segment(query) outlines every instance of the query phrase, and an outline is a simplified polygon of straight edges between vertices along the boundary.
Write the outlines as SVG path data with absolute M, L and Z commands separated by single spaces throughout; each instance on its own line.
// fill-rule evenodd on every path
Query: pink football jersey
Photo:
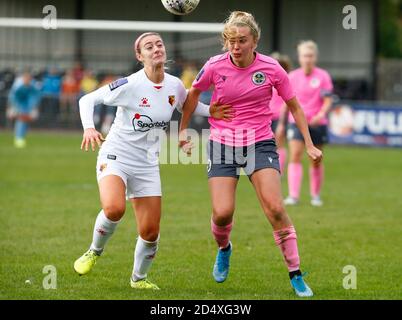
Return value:
M 277 61 L 267 56 L 257 53 L 254 62 L 246 68 L 237 67 L 232 61 L 229 52 L 213 57 L 206 63 L 193 83 L 193 87 L 202 91 L 207 91 L 212 85 L 214 88 L 211 103 L 230 104 L 234 108 L 235 116 L 231 122 L 209 118 L 211 129 L 210 139 L 230 146 L 246 146 L 264 140 L 273 138 L 273 133 L 271 129 L 272 112 L 270 106 L 273 88 L 277 90 L 279 96 L 285 101 L 292 99 L 295 95 L 293 91 L 287 74 Z
M 285 104 L 284 100 L 279 95 L 276 89 L 274 88 L 272 92 L 272 96 L 270 104 L 270 108 L 272 113 L 272 120 L 278 120 L 280 116 L 280 113 L 282 108 Z
M 332 92 L 333 86 L 331 78 L 327 71 L 326 71 L 317 67 L 315 67 L 310 75 L 306 75 L 301 68 L 295 70 L 290 73 L 289 76 L 290 81 L 300 104 L 304 111 L 308 122 L 318 113 L 319 113 L 323 105 L 324 97 Z M 322 125 L 326 125 L 329 121 L 325 118 L 319 123 Z M 289 116 L 289 121 L 294 123 L 295 121 L 291 113 Z

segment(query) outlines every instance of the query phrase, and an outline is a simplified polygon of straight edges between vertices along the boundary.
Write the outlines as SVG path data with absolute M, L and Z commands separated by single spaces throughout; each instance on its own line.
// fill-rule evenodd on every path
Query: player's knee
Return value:
M 277 200 L 273 201 L 272 201 L 268 204 L 268 208 L 269 214 L 271 217 L 275 222 L 279 222 L 283 220 L 285 217 L 285 211 L 283 203 L 283 201 Z
M 290 150 L 290 154 L 289 157 L 290 162 L 293 162 L 298 163 L 302 161 L 303 154 L 304 150 L 296 147 L 296 148 Z
M 103 208 L 104 213 L 107 218 L 113 221 L 117 221 L 121 219 L 125 212 L 125 205 L 113 204 L 108 204 L 110 205 L 105 205 Z
M 300 153 L 299 152 L 291 154 L 290 158 L 290 162 L 295 163 L 300 163 L 302 161 L 302 157 L 303 153 L 302 152 Z
M 316 168 L 320 167 L 322 164 L 322 163 L 323 162 L 317 163 L 312 160 L 310 162 L 311 167 Z
M 159 227 L 157 226 L 147 226 L 145 227 L 144 227 L 139 230 L 139 234 L 140 236 L 143 240 L 153 242 L 157 240 L 159 235 Z
M 217 206 L 213 207 L 213 218 L 214 222 L 218 225 L 225 225 L 231 222 L 234 211 L 234 207 L 230 206 L 227 207 L 223 206 Z

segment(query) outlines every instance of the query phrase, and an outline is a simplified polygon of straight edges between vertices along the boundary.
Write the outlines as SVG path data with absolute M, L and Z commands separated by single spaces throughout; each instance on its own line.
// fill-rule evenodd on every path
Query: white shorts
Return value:
M 161 184 L 159 166 L 155 166 L 155 170 L 153 171 L 142 172 L 134 167 L 120 162 L 118 160 L 115 156 L 100 153 L 98 156 L 96 168 L 97 178 L 98 183 L 103 177 L 111 175 L 119 176 L 124 182 L 126 186 L 126 195 L 127 199 L 155 196 L 162 196 Z

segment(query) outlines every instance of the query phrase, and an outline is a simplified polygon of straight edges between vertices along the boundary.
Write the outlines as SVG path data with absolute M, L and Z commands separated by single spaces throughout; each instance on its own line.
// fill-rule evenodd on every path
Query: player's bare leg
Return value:
M 147 275 L 158 249 L 161 213 L 161 199 L 160 195 L 155 197 L 145 197 L 130 199 L 134 210 L 137 223 L 138 235 L 134 256 L 134 265 L 131 280 L 131 287 L 138 289 L 150 289 L 159 290 L 158 286 L 152 283 L 147 279 Z
M 302 140 L 291 139 L 289 142 L 289 149 L 290 157 L 289 155 L 288 174 L 288 183 L 289 193 L 288 197 L 284 201 L 285 205 L 297 205 L 299 200 L 303 174 L 302 160 L 305 148 L 304 143 Z
M 320 196 L 321 188 L 323 183 L 324 177 L 324 166 L 322 161 L 318 164 L 314 163 L 310 158 L 310 166 L 309 170 L 310 180 L 310 186 L 311 204 L 314 206 L 322 206 L 323 202 Z M 323 145 L 317 145 L 316 147 L 322 151 L 323 151 Z
M 300 269 L 300 260 L 298 252 L 297 239 L 296 231 L 288 215 L 285 210 L 282 198 L 280 174 L 277 170 L 271 168 L 267 168 L 256 171 L 251 177 L 251 181 L 254 187 L 263 210 L 273 228 L 273 235 L 276 243 L 281 251 L 288 269 L 291 284 L 298 296 L 305 297 L 314 295 L 311 290 L 304 281 Z
M 125 212 L 125 195 L 126 187 L 124 181 L 119 177 L 114 175 L 110 175 L 102 178 L 99 183 L 100 200 L 102 205 L 102 209 L 99 213 L 96 220 L 93 233 L 93 239 L 89 250 L 74 263 L 74 268 L 77 273 L 81 275 L 87 274 L 93 267 L 95 265 L 98 258 L 102 253 L 107 242 L 114 232 Z
M 211 197 L 212 207 L 211 230 L 219 248 L 213 270 L 213 276 L 216 282 L 220 283 L 225 281 L 229 272 L 230 258 L 232 250 L 232 245 L 230 241 L 230 233 L 232 229 L 233 221 L 233 216 L 235 208 L 235 195 L 238 179 L 231 177 L 213 177 L 209 179 L 209 188 Z

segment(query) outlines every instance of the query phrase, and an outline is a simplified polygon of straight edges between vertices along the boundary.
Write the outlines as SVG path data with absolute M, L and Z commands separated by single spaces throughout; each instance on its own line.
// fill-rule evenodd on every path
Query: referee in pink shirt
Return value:
M 298 296 L 309 297 L 314 294 L 304 281 L 300 268 L 296 231 L 284 208 L 281 190 L 280 168 L 274 135 L 271 129 L 272 112 L 270 105 L 273 87 L 287 104 L 304 137 L 307 152 L 313 161 L 318 164 L 322 158 L 322 152 L 313 145 L 304 114 L 296 98 L 287 74 L 275 59 L 256 52 L 261 31 L 253 16 L 246 12 L 234 11 L 226 21 L 222 36 L 226 53 L 213 57 L 206 63 L 194 82 L 184 105 L 180 128 L 180 146 L 185 150 L 190 151 L 191 142 L 187 141 L 186 129 L 201 93 L 214 86 L 212 101 L 218 101 L 222 104 L 231 105 L 235 113 L 234 118 L 219 120 L 209 119 L 211 131 L 208 152 L 208 177 L 212 206 L 211 230 L 219 248 L 212 273 L 216 282 L 220 283 L 225 281 L 228 275 L 232 244 L 230 240 L 230 233 L 232 229 L 236 190 L 241 168 L 248 176 L 255 189 L 263 210 L 273 229 L 274 238 L 282 253 L 288 269 L 291 285 Z

